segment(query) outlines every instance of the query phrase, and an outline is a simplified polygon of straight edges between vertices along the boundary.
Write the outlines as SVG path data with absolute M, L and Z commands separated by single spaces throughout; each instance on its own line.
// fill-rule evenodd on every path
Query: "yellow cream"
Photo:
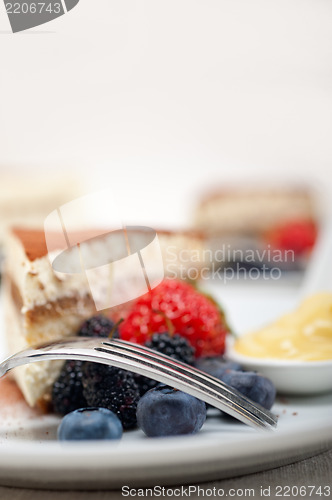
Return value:
M 248 334 L 236 341 L 234 348 L 236 352 L 250 357 L 292 360 L 313 361 L 332 360 L 332 293 L 320 293 L 306 299 L 295 311 L 284 316 L 272 324 L 255 332 Z

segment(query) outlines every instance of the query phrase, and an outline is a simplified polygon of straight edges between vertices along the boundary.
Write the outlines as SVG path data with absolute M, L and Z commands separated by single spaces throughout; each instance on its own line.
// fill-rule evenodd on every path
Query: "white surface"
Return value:
M 291 311 L 298 305 L 302 290 L 301 289 L 302 278 L 298 275 L 294 276 L 290 274 L 278 280 L 257 281 L 253 281 L 249 279 L 245 280 L 235 277 L 234 280 L 224 283 L 220 278 L 213 281 L 201 281 L 200 288 L 212 294 L 218 301 L 226 313 L 229 326 L 236 335 L 242 335 L 265 325 L 276 319 L 281 315 Z
M 323 223 L 319 233 L 318 239 L 313 249 L 308 265 L 303 283 L 301 294 L 303 299 L 312 294 L 323 291 L 332 291 L 332 265 L 331 261 L 332 249 L 332 217 L 330 212 Z
M 331 25 L 332 3 L 326 0 L 170 0 L 166 2 L 151 0 L 120 2 L 116 0 L 81 1 L 70 13 L 48 24 L 23 33 L 11 34 L 3 3 L 0 4 L 1 75 L 0 92 L 2 96 L 0 128 L 1 143 L 0 164 L 4 170 L 19 167 L 29 173 L 36 166 L 44 170 L 74 168 L 80 177 L 87 175 L 87 190 L 104 188 L 107 183 L 120 198 L 126 198 L 129 216 L 158 225 L 182 225 L 191 218 L 190 208 L 205 185 L 213 186 L 231 177 L 237 182 L 267 178 L 273 182 L 279 176 L 322 180 L 324 188 L 331 184 L 332 143 L 330 139 L 332 130 L 331 57 L 332 35 Z
M 84 444 L 63 446 L 54 441 L 58 418 L 51 416 L 23 418 L 20 412 L 12 418 L 2 418 L 0 424 L 0 483 L 51 488 L 101 488 L 120 487 L 126 484 L 134 486 L 194 482 L 237 475 L 262 470 L 291 462 L 319 452 L 332 443 L 332 392 L 321 396 L 278 400 L 273 409 L 279 416 L 278 428 L 275 432 L 261 433 L 239 423 L 220 417 L 218 412 L 209 417 L 201 432 L 195 436 L 172 439 L 147 439 L 140 430 L 126 433 L 120 443 Z M 265 294 L 256 287 L 256 291 L 238 288 L 238 298 L 233 303 L 232 317 L 241 310 L 246 316 L 248 323 L 257 324 L 257 314 L 260 309 L 269 310 L 269 315 L 277 314 L 286 304 L 276 302 L 276 296 L 286 294 L 275 287 Z M 217 295 L 227 297 L 226 289 Z M 231 302 L 228 294 L 228 310 Z M 251 317 L 247 314 L 251 310 Z

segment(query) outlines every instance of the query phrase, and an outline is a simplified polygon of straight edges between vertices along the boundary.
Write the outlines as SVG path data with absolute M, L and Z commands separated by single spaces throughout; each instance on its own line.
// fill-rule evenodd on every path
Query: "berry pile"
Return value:
M 55 413 L 65 415 L 60 426 L 58 436 L 60 440 L 93 439 L 120 439 L 123 430 L 135 428 L 137 423 L 147 436 L 162 436 L 197 433 L 205 421 L 207 408 L 205 403 L 183 392 L 159 383 L 151 379 L 119 368 L 97 363 L 70 360 L 65 362 L 62 371 L 53 386 L 52 401 Z M 271 408 L 275 397 L 275 388 L 269 380 L 255 373 L 244 372 L 238 364 L 227 361 L 221 356 L 224 350 L 225 335 L 228 330 L 223 314 L 213 300 L 198 292 L 193 286 L 174 280 L 165 280 L 155 289 L 131 304 L 130 311 L 118 330 L 116 324 L 104 315 L 95 316 L 84 322 L 77 335 L 88 337 L 104 337 L 113 336 L 140 343 L 151 349 L 198 368 L 218 378 L 267 408 Z

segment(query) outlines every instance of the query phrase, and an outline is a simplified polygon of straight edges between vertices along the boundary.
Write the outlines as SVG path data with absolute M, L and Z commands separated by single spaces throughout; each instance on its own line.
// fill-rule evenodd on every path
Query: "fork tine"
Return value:
M 160 353 L 144 346 L 143 346 L 129 342 L 124 342 L 117 339 L 114 339 L 110 345 L 109 341 L 104 341 L 102 344 L 115 346 L 120 345 L 125 349 L 134 353 L 138 351 L 143 353 L 147 356 L 153 359 L 160 359 L 163 361 L 168 362 L 170 361 L 170 357 L 162 353 Z M 181 361 L 171 358 L 172 366 L 176 365 L 179 369 L 183 368 L 187 374 L 189 371 L 191 375 L 196 374 L 203 378 L 209 383 L 213 378 L 213 383 L 218 385 L 223 388 L 227 391 L 232 392 L 233 390 L 228 386 L 220 380 L 200 370 Z M 244 396 L 239 392 L 240 397 L 244 398 Z
M 148 348 L 133 343 L 120 341 L 117 339 L 111 342 L 121 346 L 128 351 L 131 351 L 135 355 L 139 351 L 152 360 L 161 359 L 161 361 L 168 364 L 171 362 L 173 368 L 175 364 L 178 370 L 190 378 L 191 380 L 193 376 L 198 377 L 203 384 L 208 384 L 211 389 L 215 390 L 216 386 L 232 395 L 236 393 L 239 399 L 247 402 L 248 398 L 243 395 L 220 380 L 194 367 L 175 359 L 171 358 L 168 356 Z M 106 346 L 110 342 L 103 341 Z M 115 347 L 113 343 L 111 347 Z M 266 409 L 262 410 L 266 412 Z
M 197 378 L 201 382 L 208 385 L 213 391 L 217 386 L 230 394 L 234 394 L 234 390 L 218 379 L 180 361 L 174 359 L 170 359 L 169 356 L 163 354 L 144 347 L 139 347 L 135 344 L 129 343 L 125 343 L 116 340 L 112 344 L 108 342 L 103 342 L 104 345 L 108 345 L 113 348 L 122 348 L 133 354 L 133 360 L 137 355 L 137 351 L 142 352 L 145 358 L 148 358 L 153 364 L 159 359 L 168 366 L 175 368 L 190 380 L 191 380 L 193 376 Z M 247 398 L 240 393 L 237 393 L 239 398 L 247 401 Z
M 239 392 L 231 388 L 221 381 L 186 364 L 172 359 L 167 356 L 144 347 L 140 347 L 136 349 L 136 345 L 115 340 L 110 342 L 103 342 L 104 345 L 109 345 L 113 351 L 120 353 L 124 350 L 130 354 L 130 359 L 134 361 L 138 357 L 137 351 L 143 352 L 143 360 L 147 358 L 153 367 L 164 370 L 166 366 L 169 370 L 171 375 L 175 375 L 177 379 L 182 378 L 182 382 L 186 383 L 195 384 L 196 389 L 204 391 L 208 397 L 218 398 L 212 401 L 199 397 L 209 403 L 229 413 L 233 414 L 232 410 L 252 416 L 253 412 L 258 419 L 267 419 L 270 425 L 274 426 L 276 422 L 276 417 L 269 411 L 255 404 Z M 154 374 L 155 372 L 151 370 L 152 377 L 157 379 Z M 158 358 L 162 359 L 162 364 L 158 362 Z M 217 405 L 219 401 L 221 406 Z M 99 348 L 97 350 L 104 350 Z

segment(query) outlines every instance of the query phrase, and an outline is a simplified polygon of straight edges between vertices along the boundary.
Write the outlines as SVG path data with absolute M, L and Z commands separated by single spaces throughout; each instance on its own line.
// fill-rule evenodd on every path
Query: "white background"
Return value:
M 331 183 L 332 145 L 332 1 L 326 0 L 81 0 L 75 9 L 54 21 L 26 32 L 12 34 L 3 4 L 0 5 L 0 165 L 3 170 L 16 169 L 28 173 L 35 167 L 46 169 L 72 169 L 88 179 L 88 190 L 110 186 L 126 202 L 129 211 L 144 220 L 163 225 L 181 225 L 190 220 L 191 208 L 201 190 L 234 177 L 237 183 L 247 179 L 274 179 L 281 176 Z

